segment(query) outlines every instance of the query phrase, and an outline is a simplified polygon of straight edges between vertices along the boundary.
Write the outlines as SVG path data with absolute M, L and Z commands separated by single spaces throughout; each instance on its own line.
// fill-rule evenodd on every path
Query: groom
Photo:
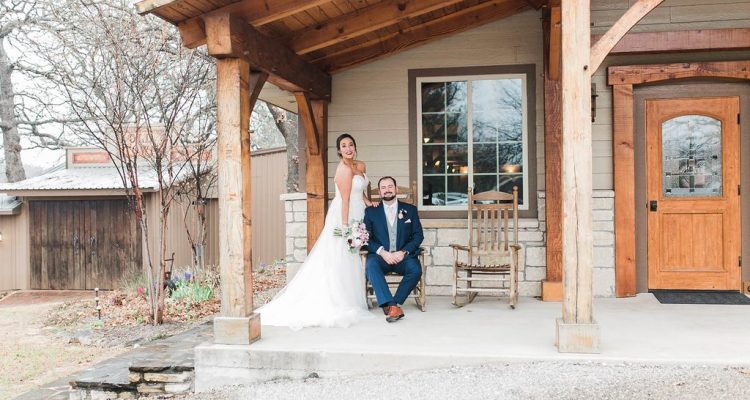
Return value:
M 388 322 L 394 322 L 404 317 L 403 311 L 400 307 L 414 289 L 421 278 L 421 266 L 417 256 L 424 237 L 416 206 L 400 202 L 396 199 L 397 185 L 394 178 L 387 176 L 379 180 L 378 187 L 382 202 L 381 207 L 369 207 L 365 210 L 364 221 L 369 233 L 368 254 L 366 264 L 366 274 L 374 289 L 380 307 L 382 307 Z M 385 274 L 394 272 L 403 276 L 394 297 L 391 292 L 385 278 Z

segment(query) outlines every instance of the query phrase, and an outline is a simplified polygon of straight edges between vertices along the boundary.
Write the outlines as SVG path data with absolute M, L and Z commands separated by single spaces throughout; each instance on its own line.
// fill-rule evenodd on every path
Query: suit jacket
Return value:
M 416 207 L 407 203 L 398 202 L 397 207 L 397 238 L 396 242 L 397 246 L 397 251 L 405 250 L 409 253 L 407 257 L 416 257 L 424 237 L 421 224 Z M 365 210 L 364 221 L 369 233 L 369 241 L 367 246 L 369 254 L 375 254 L 381 246 L 387 251 L 389 250 L 389 237 L 387 217 L 385 213 L 385 208 L 383 204 L 378 207 L 369 207 Z

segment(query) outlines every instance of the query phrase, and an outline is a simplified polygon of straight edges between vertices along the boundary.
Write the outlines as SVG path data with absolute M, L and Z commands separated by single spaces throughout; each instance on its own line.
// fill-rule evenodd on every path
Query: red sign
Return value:
M 110 164 L 110 157 L 108 153 L 104 151 L 98 152 L 84 152 L 76 153 L 72 154 L 72 164 Z

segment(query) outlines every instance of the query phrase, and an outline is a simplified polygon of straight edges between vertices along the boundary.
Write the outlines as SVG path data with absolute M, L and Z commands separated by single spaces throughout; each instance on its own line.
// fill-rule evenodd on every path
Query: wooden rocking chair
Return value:
M 468 227 L 469 245 L 450 244 L 454 251 L 453 282 L 452 292 L 453 304 L 460 307 L 474 300 L 478 293 L 490 292 L 508 293 L 510 308 L 515 309 L 518 296 L 518 253 L 521 247 L 517 244 L 518 236 L 518 189 L 514 186 L 512 194 L 495 191 L 491 191 L 473 194 L 473 188 L 468 188 Z M 509 236 L 509 218 L 513 219 L 513 236 Z M 459 303 L 459 295 L 466 295 L 466 301 Z M 465 261 L 461 259 L 460 254 L 466 254 Z M 474 282 L 481 283 L 480 287 L 475 287 Z

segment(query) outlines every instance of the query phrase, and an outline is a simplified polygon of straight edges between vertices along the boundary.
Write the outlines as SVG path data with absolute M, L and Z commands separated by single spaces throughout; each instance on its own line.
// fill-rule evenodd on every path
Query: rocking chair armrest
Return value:
M 455 250 L 470 251 L 470 248 L 467 246 L 453 243 L 453 244 L 448 245 Z
M 521 250 L 521 246 L 517 244 L 512 244 L 508 246 L 513 249 L 515 251 L 519 251 Z

